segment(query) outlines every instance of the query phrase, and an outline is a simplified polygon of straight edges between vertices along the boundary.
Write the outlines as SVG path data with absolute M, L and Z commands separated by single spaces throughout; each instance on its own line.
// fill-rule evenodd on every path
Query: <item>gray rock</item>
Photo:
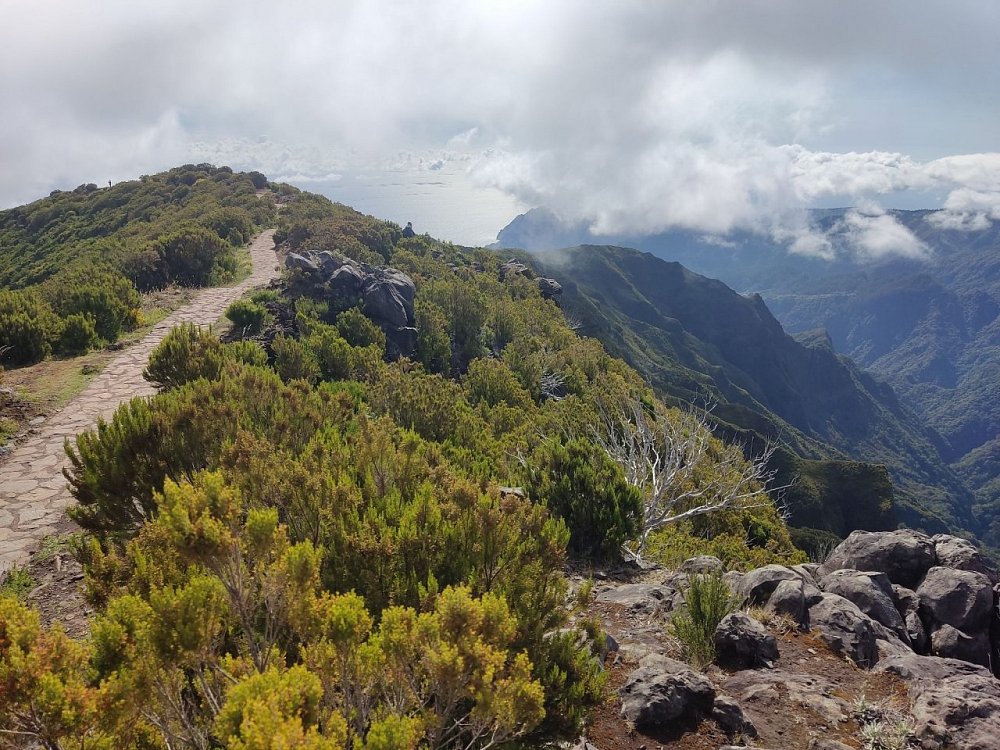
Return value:
M 849 658 L 862 668 L 871 668 L 878 661 L 878 653 L 874 623 L 855 604 L 837 594 L 825 593 L 823 600 L 809 608 L 809 620 L 812 627 L 818 629 L 821 638 L 832 650 Z
M 928 637 L 922 621 L 919 615 L 919 598 L 914 591 L 892 583 L 893 599 L 899 612 L 902 616 L 910 645 L 914 651 L 921 654 L 926 653 L 929 646 Z
M 377 273 L 367 277 L 362 291 L 365 314 L 376 321 L 395 328 L 404 328 L 412 325 L 414 321 L 413 304 L 415 289 L 413 281 L 406 274 L 392 269 L 379 269 Z
M 622 606 L 633 613 L 648 615 L 662 614 L 668 612 L 672 609 L 674 596 L 676 592 L 667 587 L 648 584 L 621 584 L 597 593 L 595 598 L 597 602 Z
M 285 265 L 287 269 L 299 270 L 308 273 L 315 273 L 319 271 L 319 267 L 312 259 L 297 253 L 289 253 L 285 259 Z
M 805 563 L 791 566 L 791 569 L 800 575 L 804 579 L 818 585 L 819 579 L 817 573 L 819 566 L 817 563 Z
M 562 294 L 562 287 L 560 283 L 554 279 L 541 277 L 537 279 L 538 286 L 543 298 L 550 299 Z
M 967 634 L 949 625 L 945 624 L 932 633 L 930 641 L 930 652 L 936 656 L 957 659 L 989 667 L 990 663 L 990 651 L 991 645 L 988 635 L 984 632 L 973 634 Z
M 765 605 L 780 582 L 785 580 L 802 581 L 800 575 L 786 566 L 771 564 L 749 571 L 739 580 L 737 592 L 752 605 Z
M 843 597 L 854 603 L 863 613 L 893 631 L 902 639 L 909 640 L 904 621 L 893 599 L 893 593 L 890 582 L 884 573 L 874 572 L 865 572 L 849 569 L 834 570 L 821 580 L 823 590 Z
M 855 750 L 852 747 L 838 741 L 829 739 L 813 738 L 810 742 L 807 750 Z
M 738 702 L 728 696 L 718 695 L 715 699 L 712 711 L 711 717 L 722 730 L 730 739 L 743 736 L 750 737 L 758 737 L 758 731 L 752 722 L 747 716 Z
M 761 623 L 740 612 L 735 612 L 728 615 L 721 620 L 714 633 L 713 640 L 716 652 L 716 661 L 721 667 L 737 670 L 754 668 L 760 666 L 772 667 L 778 656 L 777 641 Z
M 934 565 L 936 559 L 933 541 L 924 533 L 907 529 L 879 532 L 854 531 L 832 552 L 830 556 L 819 568 L 817 572 L 821 579 L 838 569 L 851 568 L 856 570 L 884 572 L 891 582 L 914 589 L 926 572 Z
M 804 592 L 804 581 L 784 580 L 779 583 L 767 601 L 766 609 L 777 614 L 786 615 L 794 619 L 797 623 L 801 624 L 805 623 L 807 608 Z
M 988 627 L 994 604 L 992 585 L 985 574 L 942 567 L 935 567 L 930 569 L 916 591 L 922 608 L 935 624 L 946 624 L 967 633 L 981 632 Z
M 528 266 L 518 261 L 512 259 L 501 265 L 499 269 L 499 277 L 501 281 L 506 280 L 514 276 L 520 275 L 530 279 L 534 276 Z
M 981 573 L 987 576 L 995 585 L 998 581 L 997 572 L 988 565 L 975 545 L 966 539 L 946 534 L 939 534 L 932 537 L 938 566 Z
M 898 675 L 905 681 L 912 704 L 911 712 L 915 720 L 914 731 L 921 748 L 935 749 L 948 747 L 964 750 L 995 750 L 1000 736 L 1000 683 L 985 668 L 954 659 L 911 655 L 886 659 L 876 669 Z
M 711 682 L 704 676 L 696 673 L 682 663 L 665 657 L 646 659 L 639 668 L 630 674 L 620 692 L 622 699 L 621 715 L 641 728 L 652 728 L 663 727 L 679 720 L 695 721 L 711 712 L 714 702 L 715 692 Z
M 846 700 L 838 697 L 838 686 L 826 677 L 774 669 L 770 670 L 744 670 L 727 675 L 721 682 L 720 689 L 735 698 L 745 710 L 753 712 L 755 705 L 760 704 L 770 707 L 777 701 L 787 700 L 787 696 L 794 696 L 797 703 L 821 716 L 824 721 L 834 725 L 847 719 L 852 712 Z
M 677 570 L 682 573 L 689 574 L 696 573 L 703 574 L 724 573 L 724 565 L 720 559 L 716 557 L 708 555 L 703 555 L 687 559 L 678 566 Z
M 362 268 L 354 263 L 347 263 L 340 266 L 329 275 L 327 281 L 327 287 L 331 298 L 336 301 L 341 302 L 345 301 L 349 304 L 360 297 L 364 286 L 366 277 Z

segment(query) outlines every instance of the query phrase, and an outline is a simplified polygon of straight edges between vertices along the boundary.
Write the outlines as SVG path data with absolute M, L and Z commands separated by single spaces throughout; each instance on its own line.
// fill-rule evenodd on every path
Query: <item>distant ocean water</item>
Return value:
M 464 171 L 442 169 L 418 171 L 385 171 L 345 174 L 336 181 L 295 182 L 298 187 L 317 193 L 371 215 L 396 222 L 402 226 L 411 221 L 417 234 L 427 233 L 434 237 L 461 245 L 480 246 L 494 242 L 498 232 L 516 216 L 529 208 L 498 190 L 475 185 Z

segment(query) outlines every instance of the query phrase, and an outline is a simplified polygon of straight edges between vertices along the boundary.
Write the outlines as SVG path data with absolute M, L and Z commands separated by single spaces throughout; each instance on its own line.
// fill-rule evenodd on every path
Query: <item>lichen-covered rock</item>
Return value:
M 931 634 L 930 643 L 930 652 L 935 656 L 958 659 L 972 663 L 989 667 L 991 645 L 988 635 L 984 632 L 968 634 L 946 624 L 941 626 Z
M 786 566 L 771 564 L 749 571 L 738 582 L 738 593 L 752 605 L 765 605 L 780 582 L 788 580 L 797 581 L 803 580 L 800 575 Z
M 711 713 L 716 693 L 711 682 L 682 663 L 665 657 L 644 659 L 643 665 L 630 674 L 620 692 L 622 699 L 621 715 L 641 728 L 665 727 L 679 720 L 695 721 Z
M 623 607 L 633 613 L 649 615 L 668 613 L 672 608 L 676 591 L 669 587 L 650 584 L 635 583 L 618 585 L 597 593 L 595 598 L 597 602 L 615 604 Z
M 769 598 L 765 608 L 769 611 L 779 614 L 789 616 L 801 625 L 805 622 L 807 609 L 806 598 L 804 592 L 804 581 L 785 580 L 780 582 Z M 820 591 L 819 596 L 823 596 Z
M 713 640 L 716 652 L 716 663 L 725 668 L 737 670 L 750 669 L 761 666 L 770 668 L 778 658 L 778 649 L 776 640 L 761 623 L 740 612 L 735 612 L 728 615 L 721 620 L 714 633 Z
M 697 573 L 702 574 L 711 574 L 715 573 L 722 574 L 724 571 L 724 565 L 720 559 L 716 557 L 708 555 L 703 555 L 687 559 L 678 567 L 678 571 L 687 574 Z
M 988 565 L 975 545 L 965 539 L 947 534 L 938 534 L 932 538 L 935 548 L 936 559 L 938 566 L 981 573 L 987 576 L 992 583 L 996 584 L 998 580 L 997 572 Z
M 927 612 L 935 626 L 946 624 L 970 634 L 981 632 L 988 628 L 994 604 L 992 583 L 984 574 L 971 571 L 958 570 L 942 567 L 935 567 L 930 569 L 916 590 L 922 609 Z
M 934 544 L 930 537 L 921 532 L 905 529 L 895 531 L 880 532 L 854 531 L 837 547 L 820 567 L 817 572 L 821 580 L 835 570 L 847 568 L 864 571 L 877 571 L 885 573 L 890 581 L 914 589 L 926 573 L 936 562 Z
M 318 266 L 308 257 L 295 253 L 289 253 L 285 259 L 285 265 L 287 269 L 298 270 L 309 273 L 313 273 L 319 270 Z
M 902 639 L 909 640 L 904 621 L 893 600 L 891 584 L 884 573 L 872 571 L 863 572 L 851 569 L 840 569 L 830 573 L 821 580 L 823 590 L 843 597 L 854 603 L 863 613 L 893 631 Z
M 849 658 L 862 668 L 871 668 L 878 661 L 878 653 L 876 633 L 871 620 L 852 602 L 836 594 L 825 593 L 822 600 L 809 608 L 809 621 L 811 626 L 819 631 L 820 637 L 832 650 Z
M 911 654 L 884 659 L 875 670 L 893 673 L 905 680 L 912 705 L 911 712 L 915 720 L 914 731 L 919 747 L 934 750 L 940 748 L 955 748 L 963 750 L 996 750 L 1000 736 L 1000 682 L 983 667 L 958 660 Z
M 541 277 L 537 279 L 539 290 L 543 298 L 550 299 L 562 294 L 562 287 L 560 283 L 554 279 L 550 278 Z

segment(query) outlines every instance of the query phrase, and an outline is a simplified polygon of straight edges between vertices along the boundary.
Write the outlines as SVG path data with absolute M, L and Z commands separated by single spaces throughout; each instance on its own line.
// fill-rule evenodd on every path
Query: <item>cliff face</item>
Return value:
M 741 296 L 719 281 L 697 275 L 677 263 L 666 262 L 650 254 L 609 246 L 585 246 L 534 256 L 535 263 L 564 284 L 562 303 L 570 316 L 582 320 L 584 332 L 600 338 L 608 349 L 637 368 L 663 395 L 681 402 L 716 401 L 715 416 L 736 434 L 743 433 L 783 442 L 800 457 L 812 462 L 838 459 L 885 465 L 897 487 L 901 518 L 939 532 L 949 528 L 974 529 L 970 495 L 940 457 L 941 439 L 898 400 L 892 389 L 834 352 L 825 336 L 814 335 L 801 342 L 786 333 L 760 296 Z M 827 528 L 843 535 L 855 528 L 890 528 L 898 519 L 883 511 L 892 502 L 879 494 L 880 479 L 877 470 L 808 463 L 795 466 L 800 486 L 789 493 L 792 524 Z M 847 497 L 833 477 L 854 476 L 854 497 Z

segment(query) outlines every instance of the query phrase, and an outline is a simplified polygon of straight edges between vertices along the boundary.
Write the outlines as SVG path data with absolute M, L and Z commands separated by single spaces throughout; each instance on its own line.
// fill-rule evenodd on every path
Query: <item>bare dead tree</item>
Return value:
M 600 407 L 600 420 L 592 429 L 592 437 L 622 469 L 628 482 L 642 492 L 643 504 L 640 535 L 636 541 L 625 545 L 624 551 L 635 560 L 641 560 L 649 535 L 663 526 L 737 506 L 771 503 L 768 486 L 776 474 L 767 468 L 776 447 L 772 444 L 766 445 L 763 451 L 748 460 L 740 450 L 714 450 L 709 408 L 671 413 L 660 405 L 649 414 L 637 397 L 629 397 Z M 771 493 L 778 493 L 786 487 L 771 488 Z

